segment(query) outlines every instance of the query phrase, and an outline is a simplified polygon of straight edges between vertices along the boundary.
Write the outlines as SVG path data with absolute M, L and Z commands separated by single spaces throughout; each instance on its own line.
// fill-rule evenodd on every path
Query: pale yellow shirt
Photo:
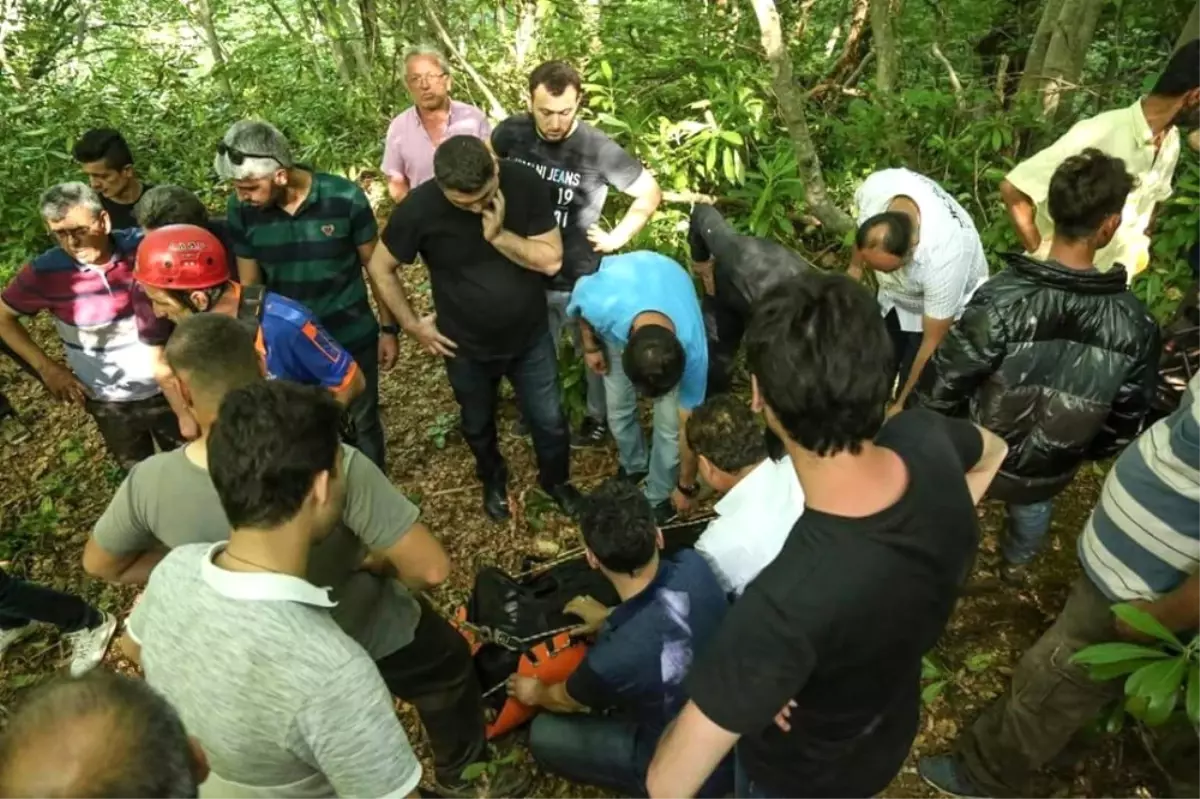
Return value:
M 1110 243 L 1096 253 L 1095 266 L 1099 271 L 1108 271 L 1116 262 L 1124 265 L 1131 276 L 1145 269 L 1149 261 L 1149 238 L 1146 234 L 1155 206 L 1171 197 L 1173 176 L 1180 154 L 1180 134 L 1173 126 L 1163 138 L 1159 148 L 1154 147 L 1154 137 L 1139 101 L 1130 106 L 1106 112 L 1079 122 L 1053 144 L 1015 167 L 1007 176 L 1007 180 L 1032 199 L 1036 206 L 1035 222 L 1042 238 L 1041 246 L 1033 256 L 1043 260 L 1048 256 L 1054 229 L 1046 201 L 1050 180 L 1057 167 L 1067 158 L 1094 147 L 1110 156 L 1120 158 L 1137 181 L 1125 204 L 1120 227 Z

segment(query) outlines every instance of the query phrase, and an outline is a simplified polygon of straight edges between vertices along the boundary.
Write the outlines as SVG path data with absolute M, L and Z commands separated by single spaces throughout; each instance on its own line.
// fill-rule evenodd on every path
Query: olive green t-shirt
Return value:
M 383 551 L 398 541 L 419 518 L 419 510 L 364 454 L 343 444 L 347 494 L 342 523 L 310 552 L 307 580 L 314 585 L 332 588 L 333 619 L 377 661 L 410 643 L 421 613 L 419 605 L 400 582 L 358 569 L 369 550 Z M 180 545 L 228 540 L 230 527 L 208 472 L 188 459 L 184 447 L 152 456 L 132 468 L 93 530 L 96 543 L 108 553 L 119 556 L 144 552 L 162 546 L 172 549 Z

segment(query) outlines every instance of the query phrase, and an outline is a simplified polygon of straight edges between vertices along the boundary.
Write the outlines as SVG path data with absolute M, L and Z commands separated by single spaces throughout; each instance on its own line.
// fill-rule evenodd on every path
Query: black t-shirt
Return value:
M 103 207 L 110 217 L 112 225 L 112 230 L 117 230 L 140 227 L 134 215 L 134 207 L 148 189 L 153 188 L 152 184 L 142 183 L 142 191 L 137 200 L 128 204 L 117 202 L 100 194 L 100 200 Z
M 382 242 L 401 264 L 412 264 L 420 254 L 428 269 L 439 330 L 458 345 L 457 355 L 481 359 L 505 358 L 523 352 L 548 328 L 544 276 L 514 263 L 483 238 L 481 216 L 452 205 L 434 180 L 416 187 L 394 210 L 382 234 Z M 506 200 L 504 228 L 522 237 L 541 235 L 555 228 L 554 207 L 550 193 L 532 169 L 513 162 L 500 162 L 500 188 Z
M 553 187 L 556 219 L 561 228 L 564 242 L 564 259 L 562 271 L 551 280 L 552 288 L 569 291 L 579 276 L 596 272 L 601 256 L 593 248 L 586 235 L 587 229 L 599 221 L 610 185 L 623 192 L 637 180 L 644 168 L 640 162 L 604 133 L 581 121 L 565 140 L 550 143 L 539 136 L 532 118 L 528 113 L 506 118 L 492 133 L 492 146 L 498 156 L 526 164 Z
M 948 620 L 975 556 L 979 535 L 975 510 L 963 476 L 981 456 L 982 437 L 971 424 L 921 409 L 903 412 L 887 422 L 875 442 L 898 453 L 907 467 L 909 484 L 902 498 L 891 507 L 865 518 L 845 518 L 806 508 L 777 558 L 748 586 L 687 682 L 688 693 L 712 722 L 742 735 L 737 752 L 750 778 L 776 796 L 871 796 L 883 790 L 899 771 L 918 729 L 921 656 L 934 646 Z M 784 733 L 772 720 L 791 698 L 798 704 L 791 712 L 792 731 Z
M 688 238 L 693 262 L 714 259 L 714 279 L 716 297 L 748 321 L 752 308 L 767 290 L 781 281 L 814 268 L 810 263 L 798 254 L 784 246 L 768 239 L 740 235 L 712 205 L 696 204 L 691 215 Z

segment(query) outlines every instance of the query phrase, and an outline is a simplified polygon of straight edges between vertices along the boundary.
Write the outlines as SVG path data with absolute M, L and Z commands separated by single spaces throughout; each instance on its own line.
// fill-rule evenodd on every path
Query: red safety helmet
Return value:
M 199 290 L 220 285 L 230 280 L 226 250 L 218 238 L 210 231 L 194 225 L 177 224 L 162 227 L 146 234 L 137 250 L 135 279 L 146 286 L 164 289 Z

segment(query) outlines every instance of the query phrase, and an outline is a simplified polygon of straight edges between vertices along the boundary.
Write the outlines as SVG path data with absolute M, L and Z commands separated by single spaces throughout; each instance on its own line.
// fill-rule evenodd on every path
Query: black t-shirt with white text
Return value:
M 839 517 L 806 507 L 777 558 L 747 587 L 688 680 L 687 692 L 710 720 L 727 730 L 741 734 L 737 754 L 749 777 L 772 796 L 870 796 L 883 791 L 902 767 L 918 728 L 921 659 L 942 634 L 974 559 L 979 537 L 977 518 L 964 475 L 979 460 L 983 440 L 974 425 L 917 408 L 891 418 L 876 437 L 876 443 L 899 454 L 908 470 L 908 487 L 891 507 L 862 518 Z M 792 699 L 791 732 L 780 731 L 772 719 Z
M 562 231 L 564 246 L 563 269 L 551 281 L 552 288 L 570 291 L 578 277 L 597 271 L 601 255 L 595 252 L 586 235 L 587 229 L 598 222 L 602 213 L 609 185 L 624 192 L 636 181 L 644 169 L 641 163 L 608 136 L 585 122 L 578 122 L 574 131 L 562 141 L 550 142 L 539 136 L 533 119 L 528 113 L 507 118 L 492 133 L 493 149 L 499 157 L 523 163 L 535 170 L 554 189 L 555 217 Z
M 436 181 L 429 181 L 414 189 L 393 211 L 380 240 L 401 264 L 413 264 L 419 254 L 428 269 L 439 330 L 458 345 L 457 356 L 481 359 L 497 359 L 521 354 L 548 328 L 544 276 L 512 262 L 483 237 L 481 215 L 454 206 L 446 198 Z M 518 163 L 500 162 L 500 189 L 505 199 L 504 228 L 522 237 L 541 235 L 555 228 L 554 207 L 550 192 L 534 171 Z

